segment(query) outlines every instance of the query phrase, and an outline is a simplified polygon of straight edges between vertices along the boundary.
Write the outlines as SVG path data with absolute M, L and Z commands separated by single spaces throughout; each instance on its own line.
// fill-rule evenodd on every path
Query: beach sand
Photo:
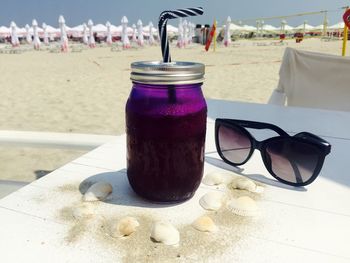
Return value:
M 161 60 L 160 46 L 148 47 L 114 52 L 108 47 L 100 47 L 93 49 L 85 49 L 81 52 L 53 53 L 47 51 L 28 51 L 21 54 L 0 54 L 0 91 L 1 95 L 0 108 L 0 130 L 44 131 L 118 135 L 125 132 L 124 115 L 124 107 L 131 88 L 130 75 L 130 62 L 146 60 Z M 340 55 L 342 43 L 338 41 L 325 42 L 318 39 L 307 39 L 298 45 L 293 41 L 287 41 L 288 45 L 278 46 L 268 45 L 274 40 L 254 41 L 243 40 L 235 42 L 240 45 L 227 48 L 218 45 L 216 52 L 205 52 L 203 46 L 197 45 L 182 49 L 171 46 L 171 53 L 173 60 L 202 62 L 206 65 L 206 78 L 203 90 L 206 98 L 211 98 L 262 103 L 266 103 L 272 91 L 277 85 L 279 77 L 278 73 L 284 50 L 288 47 Z M 0 147 L 0 180 L 16 180 L 30 182 L 74 159 L 85 152 L 71 150 Z M 267 44 L 260 46 L 254 45 L 258 42 Z

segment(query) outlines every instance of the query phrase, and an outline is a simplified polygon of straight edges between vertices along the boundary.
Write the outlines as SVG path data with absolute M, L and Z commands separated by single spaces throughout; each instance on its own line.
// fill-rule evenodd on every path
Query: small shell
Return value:
M 262 193 L 263 191 L 263 187 L 259 186 L 253 181 L 249 179 L 245 178 L 235 178 L 237 179 L 233 180 L 229 187 L 236 189 L 246 190 L 255 193 Z
M 210 186 L 218 185 L 222 184 L 226 184 L 230 182 L 232 180 L 232 176 L 228 174 L 217 172 L 211 172 L 206 175 L 202 181 L 203 184 Z
M 227 208 L 232 212 L 235 214 L 242 216 L 253 216 L 257 215 L 258 211 L 257 205 L 255 201 L 251 198 L 247 196 L 240 196 L 242 197 L 234 198 L 227 204 Z
M 224 199 L 224 194 L 220 192 L 211 192 L 207 193 L 203 196 L 200 198 L 199 202 L 202 207 L 207 210 L 215 210 L 213 211 L 219 210 L 223 203 Z
M 94 213 L 94 210 L 92 206 L 88 204 L 84 204 L 80 206 L 74 208 L 72 212 L 74 218 L 77 219 L 87 218 L 91 217 Z
M 207 216 L 202 216 L 200 217 L 192 223 L 192 226 L 197 230 L 204 232 L 216 232 L 218 228 L 217 227 L 211 218 Z
M 180 240 L 180 236 L 178 230 L 171 224 L 167 222 L 158 221 L 153 224 L 151 232 L 151 238 L 157 242 L 160 242 L 165 244 L 166 245 L 174 245 L 178 244 Z
M 128 236 L 135 232 L 137 227 L 139 226 L 139 222 L 135 218 L 131 217 L 124 217 L 115 224 L 111 226 L 111 235 L 114 237 L 121 237 Z
M 83 197 L 83 201 L 87 202 L 91 202 L 100 200 L 104 200 L 112 191 L 112 187 L 111 184 L 104 182 L 97 182 L 89 187 L 87 191 L 85 193 Z

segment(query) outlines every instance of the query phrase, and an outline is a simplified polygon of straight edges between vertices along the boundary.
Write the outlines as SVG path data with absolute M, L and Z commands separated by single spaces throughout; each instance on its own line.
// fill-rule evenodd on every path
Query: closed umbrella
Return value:
M 134 23 L 132 26 L 133 31 L 132 38 L 132 42 L 137 43 L 137 31 L 136 26 Z
M 226 47 L 230 45 L 231 41 L 230 30 L 231 19 L 229 15 L 226 21 L 225 31 L 224 36 L 224 44 Z
M 155 43 L 154 37 L 153 34 L 153 24 L 151 21 L 149 24 L 149 45 L 154 45 Z
M 184 30 L 183 26 L 183 22 L 181 18 L 180 17 L 178 28 L 178 34 L 177 43 L 177 47 L 182 48 L 184 47 L 183 30 Z
M 44 43 L 45 45 L 49 45 L 49 39 L 47 30 L 47 26 L 46 23 L 43 23 L 42 26 L 44 33 Z
M 33 43 L 33 45 L 35 50 L 39 50 L 40 48 L 41 43 L 38 35 L 38 24 L 36 20 L 35 19 L 32 21 L 33 33 L 34 38 Z
M 27 23 L 25 26 L 26 34 L 26 42 L 29 44 L 33 43 L 32 42 L 32 37 L 29 31 L 30 31 L 30 27 Z
M 89 39 L 88 43 L 90 48 L 92 48 L 96 47 L 95 40 L 93 33 L 92 26 L 93 28 L 93 22 L 91 19 L 88 21 L 89 35 Z
M 19 42 L 19 41 L 17 33 L 17 27 L 15 23 L 15 22 L 12 21 L 10 25 L 11 31 L 11 43 L 13 47 L 18 47 L 20 43 Z
M 83 23 L 83 43 L 87 45 L 89 41 L 88 38 L 87 26 L 86 23 Z
M 138 45 L 143 46 L 144 44 L 143 32 L 142 21 L 139 19 L 137 23 L 137 33 L 138 31 L 137 39 L 138 37 L 137 41 Z
M 63 52 L 67 52 L 68 50 L 68 40 L 66 32 L 65 24 L 65 20 L 63 16 L 61 15 L 58 20 L 60 29 L 61 37 L 61 44 L 60 42 L 61 47 L 61 51 Z
M 111 28 L 111 24 L 108 20 L 106 24 L 107 32 L 107 37 L 106 41 L 108 45 L 111 45 L 112 43 L 112 39 Z
M 128 48 L 132 47 L 130 45 L 129 37 L 128 39 L 127 26 L 128 20 L 126 16 L 123 16 L 121 20 L 122 28 L 122 38 L 123 48 Z

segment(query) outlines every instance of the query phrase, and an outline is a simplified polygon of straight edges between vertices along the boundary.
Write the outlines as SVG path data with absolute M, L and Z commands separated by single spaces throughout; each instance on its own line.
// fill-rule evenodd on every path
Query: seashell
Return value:
M 216 232 L 218 228 L 217 227 L 211 218 L 207 216 L 201 216 L 192 223 L 192 226 L 197 230 L 204 232 Z
M 178 244 L 180 240 L 180 236 L 178 230 L 171 224 L 167 222 L 159 221 L 153 224 L 151 232 L 151 238 L 157 242 L 160 242 L 165 244 L 166 245 L 174 245 Z
M 234 198 L 227 204 L 227 208 L 232 212 L 235 214 L 242 216 L 256 216 L 258 212 L 258 210 L 256 202 L 251 198 L 247 196 L 240 196 L 242 197 Z
M 207 210 L 214 210 L 214 211 L 218 210 L 222 206 L 224 199 L 224 194 L 220 192 L 211 192 L 207 193 L 203 196 L 200 198 L 199 202 L 202 207 Z
M 137 227 L 140 225 L 136 218 L 130 217 L 125 217 L 121 219 L 117 222 L 118 223 L 112 225 L 111 228 L 111 235 L 114 237 L 121 237 L 128 236 L 135 232 Z
M 95 201 L 107 199 L 105 198 L 112 192 L 112 188 L 111 184 L 104 182 L 97 182 L 89 187 L 87 191 L 85 193 L 83 197 L 83 201 L 87 202 L 91 202 Z
M 75 207 L 72 212 L 73 217 L 76 219 L 88 218 L 90 217 L 94 214 L 94 210 L 92 206 L 88 204 L 84 204 L 78 207 Z
M 236 178 L 235 181 L 234 179 L 230 185 L 231 188 L 245 190 L 255 193 L 262 193 L 264 189 L 262 188 L 264 187 L 259 186 L 253 181 L 249 179 L 245 178 Z
M 211 172 L 206 175 L 202 181 L 202 183 L 207 184 L 205 185 L 212 186 L 222 184 L 226 184 L 230 182 L 232 180 L 232 176 L 228 174 L 217 172 Z

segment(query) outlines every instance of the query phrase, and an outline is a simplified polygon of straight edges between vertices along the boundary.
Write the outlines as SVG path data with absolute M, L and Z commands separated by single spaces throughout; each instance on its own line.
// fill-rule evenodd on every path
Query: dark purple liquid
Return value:
M 183 201 L 192 197 L 199 186 L 203 175 L 205 138 L 206 128 L 206 116 L 207 110 L 203 96 L 195 99 L 193 104 L 183 104 L 188 98 L 183 100 L 179 92 L 176 105 L 170 105 L 168 101 L 157 99 L 150 103 L 152 99 L 133 101 L 129 99 L 126 112 L 127 138 L 127 174 L 131 186 L 136 193 L 143 197 L 154 201 L 165 202 Z M 147 110 L 147 105 L 157 106 L 155 112 L 153 106 Z M 134 102 L 137 107 L 133 107 Z

